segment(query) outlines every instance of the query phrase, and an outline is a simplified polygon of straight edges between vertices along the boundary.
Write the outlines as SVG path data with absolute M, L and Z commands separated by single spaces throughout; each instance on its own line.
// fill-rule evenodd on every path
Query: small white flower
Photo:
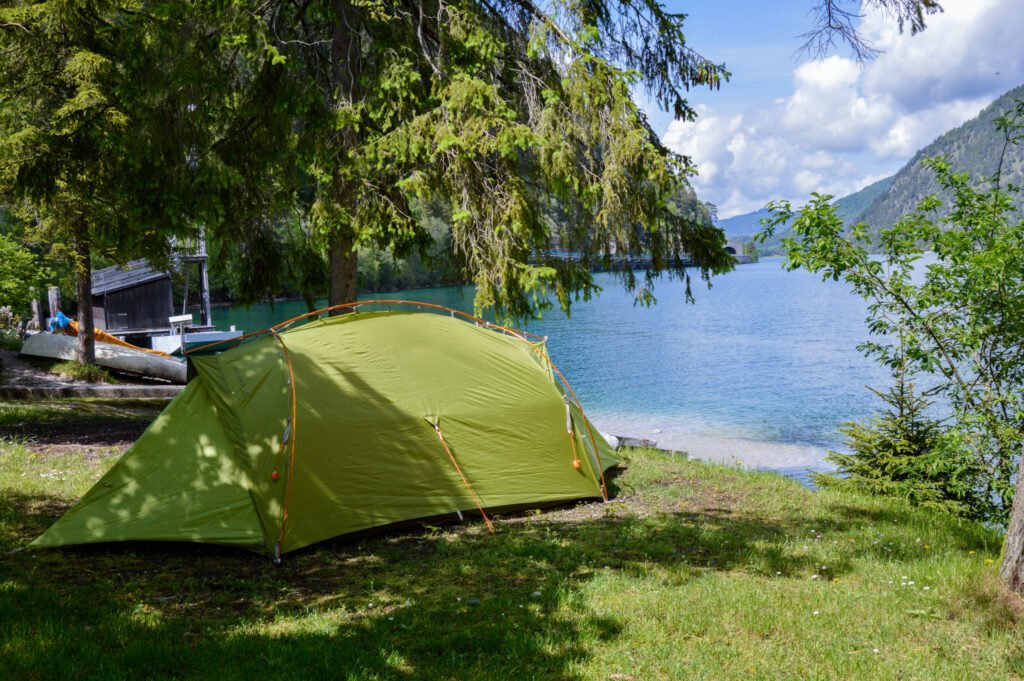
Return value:
M 910 581 L 906 584 L 910 585 L 914 585 L 915 583 L 914 581 Z
M 925 591 L 929 591 L 930 589 L 930 587 L 928 586 L 924 586 L 923 589 Z
M 814 610 L 812 614 L 816 616 L 820 614 L 818 610 Z
M 818 579 L 818 575 L 816 574 L 815 574 L 811 576 L 811 579 L 814 580 Z
M 878 648 L 874 648 L 873 651 L 873 653 L 877 654 L 881 652 L 880 651 Z

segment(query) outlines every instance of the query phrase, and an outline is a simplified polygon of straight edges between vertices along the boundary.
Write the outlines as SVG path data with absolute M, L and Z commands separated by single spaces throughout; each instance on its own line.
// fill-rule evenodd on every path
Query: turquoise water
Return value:
M 551 356 L 572 384 L 590 418 L 604 433 L 652 438 L 664 447 L 686 450 L 694 456 L 797 475 L 827 468 L 824 458 L 827 448 L 842 448 L 836 428 L 845 421 L 868 416 L 880 403 L 864 386 L 885 387 L 889 375 L 860 354 L 855 346 L 868 337 L 864 321 L 866 305 L 841 283 L 823 281 L 804 272 L 784 272 L 778 259 L 767 259 L 716 279 L 710 291 L 695 282 L 696 305 L 686 304 L 681 285 L 663 280 L 655 291 L 660 302 L 652 308 L 637 307 L 611 274 L 596 275 L 605 290 L 596 300 L 574 304 L 570 320 L 558 312 L 524 326 L 529 331 L 548 336 Z M 306 311 L 301 301 L 215 310 L 214 319 L 220 329 L 232 324 L 247 331 L 263 328 Z M 472 311 L 472 289 L 445 288 L 411 291 L 362 297 L 411 299 Z

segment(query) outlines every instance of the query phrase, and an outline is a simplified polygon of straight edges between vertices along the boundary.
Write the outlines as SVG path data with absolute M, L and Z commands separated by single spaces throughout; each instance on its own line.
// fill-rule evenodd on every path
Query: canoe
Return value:
M 138 349 L 96 341 L 95 348 L 97 365 L 119 371 L 147 377 L 159 378 L 175 383 L 183 384 L 187 382 L 187 366 L 182 362 Z M 40 333 L 27 338 L 20 351 L 23 355 L 62 360 L 73 360 L 77 358 L 77 338 L 60 334 Z

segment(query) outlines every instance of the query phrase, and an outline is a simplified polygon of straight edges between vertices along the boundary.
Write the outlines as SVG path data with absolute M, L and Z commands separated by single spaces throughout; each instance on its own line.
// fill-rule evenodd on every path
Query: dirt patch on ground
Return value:
M 0 438 L 12 438 L 24 443 L 30 450 L 60 454 L 69 454 L 76 451 L 108 448 L 123 451 L 128 449 L 149 424 L 136 422 L 116 423 L 91 421 L 86 423 L 58 422 L 46 425 L 42 427 L 25 425 L 0 426 Z
M 58 386 L 73 385 L 77 383 L 52 374 L 44 368 L 22 358 L 17 352 L 0 347 L 0 386 L 49 387 Z
M 99 445 L 87 443 L 48 443 L 25 440 L 25 445 L 29 450 L 41 455 L 45 459 L 59 457 L 72 454 L 84 455 L 85 460 L 91 464 L 97 463 L 104 459 L 117 458 L 133 445 L 133 441 L 127 440 Z
M 145 430 L 167 404 L 167 399 L 112 399 L 106 400 L 56 399 L 58 400 L 10 401 L 0 403 L 0 439 L 15 439 L 35 451 L 48 451 L 68 453 L 74 450 L 112 449 L 122 451 L 131 445 Z
M 62 451 L 66 453 L 75 450 L 102 447 L 126 449 L 141 435 L 149 424 L 149 421 L 106 421 L 91 419 L 85 422 L 59 421 L 43 425 L 33 424 L 17 424 L 0 427 L 0 438 L 13 438 L 23 442 L 29 448 L 35 450 Z

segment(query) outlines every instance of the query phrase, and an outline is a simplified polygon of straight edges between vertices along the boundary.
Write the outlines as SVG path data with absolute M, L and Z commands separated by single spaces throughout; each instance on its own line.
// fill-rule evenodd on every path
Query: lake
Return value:
M 694 281 L 695 304 L 687 304 L 680 282 L 661 281 L 655 288 L 658 304 L 650 308 L 634 306 L 632 296 L 609 274 L 594 275 L 605 291 L 593 301 L 575 303 L 570 318 L 554 311 L 522 328 L 549 337 L 549 354 L 573 386 L 591 420 L 602 432 L 655 439 L 661 447 L 684 450 L 699 458 L 776 471 L 805 480 L 807 471 L 828 469 L 824 457 L 828 448 L 842 448 L 836 428 L 845 421 L 868 417 L 882 402 L 864 386 L 887 387 L 890 376 L 855 349 L 868 336 L 864 320 L 867 305 L 840 282 L 825 282 L 807 272 L 784 272 L 779 258 L 768 258 L 715 279 L 712 289 Z M 283 303 L 214 309 L 214 320 L 221 329 L 233 325 L 250 332 L 306 312 L 301 300 Z M 368 295 L 360 299 L 397 298 L 434 303 L 472 312 L 472 289 L 466 287 L 420 290 Z

